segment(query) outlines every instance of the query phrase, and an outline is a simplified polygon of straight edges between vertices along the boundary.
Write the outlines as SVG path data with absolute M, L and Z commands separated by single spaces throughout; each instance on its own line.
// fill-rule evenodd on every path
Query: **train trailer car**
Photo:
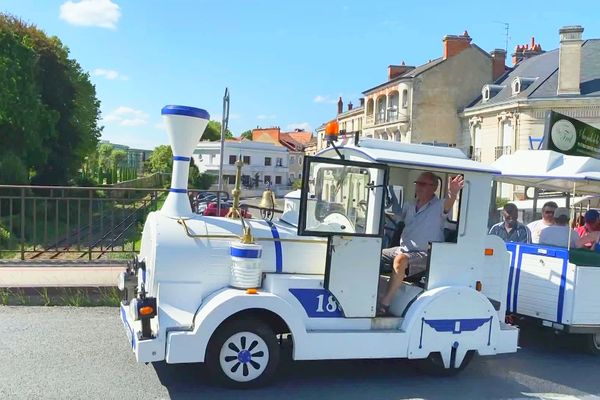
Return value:
M 511 256 L 511 263 L 507 301 L 507 312 L 518 317 L 523 317 L 537 322 L 541 325 L 559 332 L 579 335 L 585 350 L 593 354 L 600 354 L 600 261 L 600 253 L 586 248 L 570 248 L 571 240 L 565 240 L 567 247 L 557 247 L 540 244 L 528 244 L 506 243 Z M 578 195 L 597 194 L 600 190 L 600 160 L 588 157 L 568 155 L 549 150 L 526 151 L 520 150 L 513 154 L 502 156 L 492 165 L 502 172 L 495 178 L 498 182 L 514 184 L 557 192 L 568 193 L 571 200 Z M 574 220 L 575 208 L 571 207 L 571 220 Z M 576 231 L 571 231 L 571 235 L 577 236 Z

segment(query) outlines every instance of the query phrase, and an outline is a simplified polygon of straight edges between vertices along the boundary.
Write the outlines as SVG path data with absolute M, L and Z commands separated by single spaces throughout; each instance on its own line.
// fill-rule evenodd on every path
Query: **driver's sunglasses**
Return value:
M 414 181 L 413 183 L 418 186 L 424 186 L 429 185 L 433 186 L 433 183 L 426 182 L 420 181 Z
M 552 215 L 556 212 L 553 210 L 544 210 L 543 213 L 545 214 Z

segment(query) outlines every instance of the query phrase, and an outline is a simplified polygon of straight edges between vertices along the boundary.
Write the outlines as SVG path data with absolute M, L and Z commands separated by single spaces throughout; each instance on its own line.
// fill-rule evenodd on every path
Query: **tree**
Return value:
M 113 168 L 119 168 L 124 167 L 127 161 L 128 156 L 126 151 L 121 149 L 117 149 L 119 150 L 113 150 L 110 156 L 111 162 Z
M 156 147 L 148 159 L 148 163 L 150 168 L 150 172 L 171 172 L 173 163 L 172 158 L 173 156 L 171 148 L 169 145 L 161 145 Z
M 89 80 L 89 75 L 83 71 L 77 62 L 69 58 L 69 50 L 55 37 L 49 37 L 42 31 L 11 16 L 0 13 L 0 101 L 0 159 L 7 152 L 19 157 L 33 183 L 46 184 L 64 184 L 71 178 L 76 176 L 86 157 L 95 150 L 101 130 L 98 124 L 100 102 L 96 98 L 95 88 Z
M 221 122 L 211 120 L 208 123 L 204 133 L 201 139 L 202 140 L 215 141 L 219 141 L 221 136 Z M 233 138 L 233 135 L 229 129 L 225 133 L 225 139 Z
M 240 134 L 240 138 L 242 138 L 248 140 L 252 140 L 252 130 L 246 130 Z
M 111 144 L 105 143 L 101 143 L 97 150 L 98 156 L 98 166 L 106 170 L 110 168 L 112 163 L 111 158 L 112 153 L 114 148 Z

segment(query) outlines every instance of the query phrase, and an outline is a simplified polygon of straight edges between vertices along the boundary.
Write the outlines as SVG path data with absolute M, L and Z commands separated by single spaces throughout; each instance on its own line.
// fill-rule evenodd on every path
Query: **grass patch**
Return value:
M 9 303 L 10 297 L 12 292 L 7 288 L 0 288 L 0 305 L 8 305 Z
M 0 305 L 19 306 L 61 306 L 84 307 L 102 306 L 109 307 L 119 307 L 122 296 L 121 292 L 115 287 L 90 287 L 74 288 L 54 287 L 52 288 L 0 288 Z

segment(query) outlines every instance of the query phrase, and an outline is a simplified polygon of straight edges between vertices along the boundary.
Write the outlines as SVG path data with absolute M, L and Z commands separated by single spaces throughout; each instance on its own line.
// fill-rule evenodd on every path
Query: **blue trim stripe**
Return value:
M 234 247 L 230 247 L 230 252 L 231 256 L 235 257 L 246 258 L 259 258 L 261 257 L 262 251 L 257 249 L 242 249 Z
M 167 105 L 162 108 L 161 113 L 163 115 L 177 115 L 186 116 L 204 119 L 209 120 L 210 116 L 206 110 L 198 108 L 186 106 L 176 105 Z
M 511 255 L 509 274 L 508 287 L 507 296 L 506 311 L 509 312 L 511 311 L 511 297 L 513 280 L 515 268 L 515 263 L 516 255 L 518 247 L 515 243 L 511 242 L 507 242 L 506 245 L 508 251 L 510 251 Z
M 558 299 L 557 312 L 557 322 L 562 323 L 563 314 L 564 302 L 566 287 L 566 280 L 568 261 L 568 252 L 566 256 L 563 260 L 562 270 L 560 280 L 559 295 Z
M 523 256 L 523 252 L 521 251 L 520 250 L 517 259 L 517 264 L 515 268 L 515 282 L 514 286 L 512 312 L 517 312 L 517 306 L 518 294 L 520 277 L 522 260 Z
M 176 193 L 188 194 L 187 193 L 187 189 L 179 189 L 175 188 L 171 188 L 170 187 L 169 192 Z
M 267 221 L 267 224 L 270 226 L 272 235 L 275 240 L 274 240 L 276 260 L 276 271 L 277 273 L 281 273 L 283 268 L 282 267 L 282 247 L 281 243 L 279 234 L 277 228 L 271 221 Z
M 173 161 L 181 161 L 188 162 L 190 161 L 190 157 L 178 156 L 174 156 L 172 157 Z

